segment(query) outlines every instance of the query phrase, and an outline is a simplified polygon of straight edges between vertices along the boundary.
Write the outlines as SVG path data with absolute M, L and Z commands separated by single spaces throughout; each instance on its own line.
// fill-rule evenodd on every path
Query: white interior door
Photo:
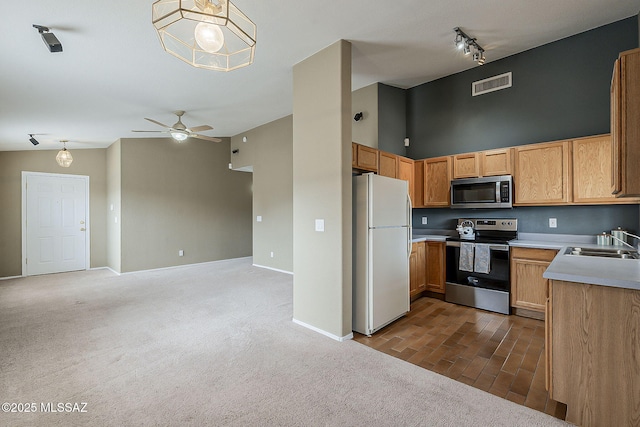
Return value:
M 80 270 L 86 269 L 88 264 L 88 176 L 50 174 L 23 173 L 25 183 L 23 197 L 23 240 L 25 257 L 23 267 L 24 275 L 35 275 Z

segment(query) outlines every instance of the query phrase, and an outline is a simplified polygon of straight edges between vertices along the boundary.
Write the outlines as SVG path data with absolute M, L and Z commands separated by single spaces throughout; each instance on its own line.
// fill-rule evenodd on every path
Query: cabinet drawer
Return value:
M 511 258 L 523 258 L 529 260 L 533 260 L 546 261 L 551 262 L 558 252 L 559 251 L 552 249 L 525 248 L 520 247 L 511 247 Z

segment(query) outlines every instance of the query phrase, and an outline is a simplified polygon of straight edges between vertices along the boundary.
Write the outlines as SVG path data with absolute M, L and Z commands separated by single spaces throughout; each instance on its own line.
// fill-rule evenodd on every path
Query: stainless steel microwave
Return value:
M 512 208 L 513 190 L 512 179 L 511 175 L 463 179 L 456 179 L 451 181 L 451 208 Z

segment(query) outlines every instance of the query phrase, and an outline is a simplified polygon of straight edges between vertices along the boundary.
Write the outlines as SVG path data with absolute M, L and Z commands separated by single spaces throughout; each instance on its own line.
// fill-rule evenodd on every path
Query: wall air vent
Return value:
M 508 72 L 500 75 L 495 76 L 485 79 L 477 81 L 472 83 L 472 96 L 475 96 L 485 94 L 491 92 L 508 88 L 512 86 L 512 72 Z

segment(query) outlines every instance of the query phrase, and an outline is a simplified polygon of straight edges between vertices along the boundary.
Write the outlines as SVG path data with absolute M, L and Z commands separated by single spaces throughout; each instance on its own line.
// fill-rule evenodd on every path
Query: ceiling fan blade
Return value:
M 216 142 L 222 142 L 222 140 L 218 138 L 207 136 L 195 134 L 191 134 L 190 136 L 195 138 L 209 141 Z
M 166 125 L 155 120 L 149 118 L 145 118 L 145 120 L 146 120 L 153 123 L 166 128 L 171 128 L 171 126 Z
M 132 130 L 132 132 L 137 132 L 154 133 L 166 133 L 166 131 L 161 131 L 139 130 Z
M 202 131 L 211 130 L 214 128 L 208 125 L 201 125 L 199 126 L 198 126 L 190 128 L 190 131 L 193 132 L 198 132 Z

